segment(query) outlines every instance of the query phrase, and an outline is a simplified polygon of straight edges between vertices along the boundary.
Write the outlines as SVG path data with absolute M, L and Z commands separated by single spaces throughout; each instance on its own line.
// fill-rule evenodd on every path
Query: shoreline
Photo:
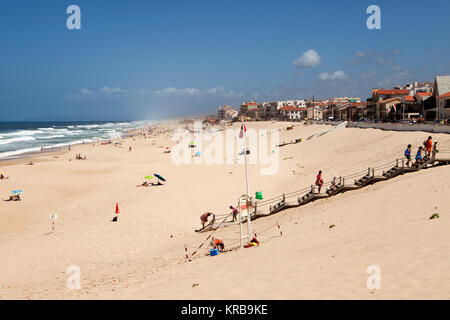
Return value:
M 63 155 L 70 151 L 68 147 L 76 147 L 84 145 L 91 145 L 97 143 L 101 143 L 107 141 L 117 142 L 117 141 L 138 135 L 138 133 L 144 129 L 163 124 L 167 120 L 163 120 L 160 122 L 156 122 L 150 125 L 146 125 L 127 131 L 123 132 L 120 137 L 112 139 L 98 139 L 88 142 L 83 142 L 69 143 L 61 145 L 54 147 L 49 147 L 43 148 L 43 151 L 30 151 L 7 157 L 3 158 L 0 158 L 0 167 L 5 166 L 24 163 L 28 161 L 38 161 L 45 157 Z

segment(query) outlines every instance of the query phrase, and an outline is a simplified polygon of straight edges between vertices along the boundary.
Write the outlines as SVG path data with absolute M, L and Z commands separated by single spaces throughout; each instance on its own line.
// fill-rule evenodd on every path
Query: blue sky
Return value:
M 387 88 L 412 81 L 432 80 L 436 74 L 450 74 L 450 2 L 446 0 L 425 1 L 252 1 L 156 1 L 50 0 L 30 1 L 3 1 L 0 10 L 0 120 L 114 120 L 147 119 L 215 113 L 218 105 L 237 105 L 246 100 L 268 101 L 280 99 L 325 98 L 336 96 L 359 96 L 366 99 L 374 86 Z M 71 3 L 81 7 L 81 30 L 68 30 L 66 26 L 67 8 Z M 375 4 L 381 8 L 381 30 L 370 30 L 366 28 L 367 6 Z

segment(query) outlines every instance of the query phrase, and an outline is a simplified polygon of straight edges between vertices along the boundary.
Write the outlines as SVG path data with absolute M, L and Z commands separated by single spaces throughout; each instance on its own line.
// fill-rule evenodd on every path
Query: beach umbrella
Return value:
M 14 195 L 20 194 L 24 192 L 21 190 L 13 190 L 12 193 Z
M 166 179 L 162 177 L 162 176 L 158 174 L 154 174 L 154 176 L 155 176 L 159 179 L 163 181 L 166 181 Z

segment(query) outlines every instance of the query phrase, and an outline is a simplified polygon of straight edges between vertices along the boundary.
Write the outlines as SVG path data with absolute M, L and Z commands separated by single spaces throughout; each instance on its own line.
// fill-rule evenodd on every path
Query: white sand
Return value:
M 253 224 L 262 246 L 212 257 L 206 256 L 206 245 L 189 264 L 184 261 L 184 244 L 188 243 L 190 252 L 208 236 L 194 232 L 200 225 L 199 216 L 206 211 L 222 214 L 228 213 L 230 204 L 235 205 L 239 196 L 245 192 L 244 167 L 238 164 L 216 165 L 175 165 L 159 146 L 174 146 L 167 133 L 151 139 L 133 138 L 122 139 L 122 147 L 81 145 L 55 159 L 50 155 L 35 159 L 35 166 L 28 166 L 18 162 L 0 168 L 10 179 L 0 181 L 0 196 L 6 198 L 12 189 L 24 189 L 22 202 L 0 202 L 0 250 L 3 258 L 0 267 L 0 298 L 5 299 L 132 299 L 295 299 L 299 298 L 348 299 L 405 298 L 407 299 L 449 298 L 450 226 L 448 192 L 450 188 L 450 165 L 403 175 L 390 180 L 256 220 Z M 249 172 L 251 194 L 262 189 L 265 199 L 305 187 L 313 183 L 318 170 L 323 170 L 326 183 L 335 175 L 346 175 L 388 162 L 402 156 L 406 144 L 420 145 L 429 134 L 422 132 L 391 132 L 369 129 L 340 129 L 308 141 L 305 137 L 331 128 L 323 125 L 301 126 L 280 133 L 281 141 L 304 137 L 304 142 L 280 148 L 280 170 L 277 176 L 260 176 L 260 165 L 251 165 Z M 381 290 L 370 290 L 366 287 L 367 269 L 371 264 L 381 267 Z M 81 269 L 81 290 L 69 290 L 66 286 L 68 265 L 78 265 Z M 144 181 L 143 176 L 160 172 L 168 181 L 164 186 L 145 188 L 135 187 Z M 227 244 L 238 241 L 238 227 L 228 227 L 216 233 Z M 247 128 L 285 128 L 287 123 L 256 122 L 247 124 Z M 450 150 L 450 136 L 442 134 L 431 134 L 441 149 Z M 55 233 L 51 234 L 50 214 L 58 214 Z M 111 223 L 117 200 L 120 207 L 119 222 Z M 76 152 L 88 156 L 86 161 L 74 161 Z M 435 212 L 439 213 L 440 219 L 427 219 Z M 280 224 L 283 234 L 280 238 L 276 223 Z

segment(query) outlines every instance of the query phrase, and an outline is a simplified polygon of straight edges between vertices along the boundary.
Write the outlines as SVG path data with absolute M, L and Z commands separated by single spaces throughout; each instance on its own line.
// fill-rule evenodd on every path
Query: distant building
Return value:
M 300 120 L 304 118 L 305 118 L 306 112 L 306 108 L 304 107 L 284 106 L 286 107 L 281 107 L 279 111 L 280 118 L 283 120 Z
M 435 104 L 434 107 L 430 105 L 426 112 L 426 118 L 429 120 L 441 120 L 448 119 L 450 116 L 450 81 L 450 76 L 446 75 L 447 76 L 436 76 L 433 87 L 433 96 Z
M 306 116 L 308 119 L 319 120 L 323 120 L 324 114 L 324 110 L 321 108 L 315 106 L 313 107 L 308 107 L 306 111 L 307 112 Z
M 238 111 L 233 108 L 229 106 L 220 106 L 218 110 L 218 120 L 232 120 L 236 117 L 238 116 Z
M 367 118 L 371 120 L 377 120 L 381 121 L 388 120 L 393 120 L 396 116 L 396 104 L 403 101 L 403 97 L 409 95 L 410 90 L 402 89 L 378 89 L 374 88 L 376 89 L 372 89 L 372 97 L 367 99 Z
M 337 98 L 333 98 L 332 102 L 335 103 L 339 103 L 356 102 L 361 102 L 361 98 L 357 97 L 335 97 Z
M 404 86 L 398 86 L 394 87 L 394 89 L 407 90 L 409 90 L 409 95 L 414 95 L 419 92 L 431 92 L 433 88 L 433 83 L 431 82 L 422 82 L 420 83 L 416 81 L 415 82 L 407 84 Z
M 259 118 L 259 109 L 258 104 L 254 101 L 250 101 L 252 102 L 247 102 L 242 104 L 240 107 L 239 115 L 240 114 L 241 115 L 255 119 Z

